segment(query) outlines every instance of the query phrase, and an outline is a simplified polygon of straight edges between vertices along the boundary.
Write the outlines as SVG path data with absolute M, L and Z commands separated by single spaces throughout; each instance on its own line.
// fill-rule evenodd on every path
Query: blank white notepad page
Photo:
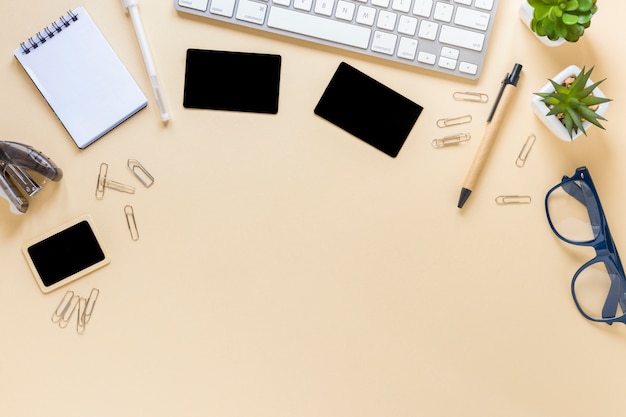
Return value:
M 147 105 L 147 99 L 121 61 L 82 6 L 72 11 L 24 42 L 13 52 L 79 148 L 84 148 L 108 132 Z

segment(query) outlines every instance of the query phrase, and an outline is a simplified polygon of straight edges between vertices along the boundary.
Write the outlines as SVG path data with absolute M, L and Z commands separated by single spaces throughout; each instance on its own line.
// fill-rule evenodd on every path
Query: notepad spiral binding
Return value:
M 72 11 L 68 11 L 66 15 L 61 17 L 56 21 L 51 24 L 51 26 L 45 28 L 34 36 L 29 38 L 26 42 L 19 43 L 24 54 L 28 54 L 33 50 L 44 44 L 47 40 L 52 38 L 59 33 L 65 28 L 69 27 L 71 23 L 78 20 L 78 15 Z

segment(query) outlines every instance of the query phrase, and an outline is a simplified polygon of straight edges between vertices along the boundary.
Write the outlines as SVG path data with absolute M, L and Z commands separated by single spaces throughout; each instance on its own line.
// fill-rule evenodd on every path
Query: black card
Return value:
M 420 105 L 413 102 L 351 66 L 342 62 L 332 78 L 316 107 L 314 112 L 318 115 L 392 157 L 396 157 L 423 109 Z
M 101 244 L 90 216 L 84 216 L 62 226 L 26 243 L 22 249 L 28 263 L 41 290 L 46 293 L 81 277 L 109 263 L 110 259 L 105 252 Z
M 187 108 L 193 108 L 276 114 L 278 111 L 281 59 L 279 55 L 188 49 L 187 54 L 183 105 Z

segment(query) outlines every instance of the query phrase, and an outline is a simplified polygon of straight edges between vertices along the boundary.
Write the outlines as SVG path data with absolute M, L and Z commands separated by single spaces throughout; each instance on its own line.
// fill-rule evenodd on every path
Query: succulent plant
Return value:
M 586 135 L 585 129 L 583 125 L 583 121 L 588 121 L 594 125 L 604 129 L 599 120 L 607 120 L 596 112 L 598 105 L 612 100 L 605 97 L 593 96 L 593 90 L 602 83 L 604 79 L 586 86 L 594 67 L 593 67 L 586 73 L 584 66 L 579 74 L 572 76 L 570 80 L 561 84 L 549 79 L 554 89 L 554 92 L 548 93 L 536 93 L 548 107 L 549 111 L 546 116 L 556 115 L 562 122 L 571 138 L 580 130 Z
M 583 34 L 586 28 L 590 26 L 592 17 L 597 11 L 596 0 L 526 0 L 534 9 L 532 21 L 531 19 L 530 27 L 538 36 L 545 36 L 554 41 L 562 38 L 570 42 L 576 42 Z

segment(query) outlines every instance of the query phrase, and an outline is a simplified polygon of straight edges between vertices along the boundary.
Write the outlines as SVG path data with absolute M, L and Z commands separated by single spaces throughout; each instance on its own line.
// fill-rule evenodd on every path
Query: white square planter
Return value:
M 555 115 L 545 116 L 549 111 L 547 106 L 538 95 L 533 95 L 531 105 L 535 113 L 554 134 L 560 139 L 566 141 L 572 141 L 583 134 L 580 130 L 570 138 L 569 134 L 561 121 Z M 570 65 L 555 76 L 551 78 L 554 82 L 561 84 L 569 77 L 578 75 L 582 69 L 575 65 Z M 600 115 L 604 115 L 608 109 L 610 103 L 606 102 L 600 104 L 596 112 Z M 549 81 L 538 91 L 542 93 L 549 93 L 555 91 L 552 85 Z M 592 92 L 595 96 L 604 98 L 606 97 L 598 87 Z M 583 126 L 586 131 L 594 125 L 587 121 L 583 121 Z M 588 86 L 594 83 L 590 78 L 586 85 Z
M 567 41 L 563 38 L 554 41 L 545 36 L 540 36 L 533 32 L 530 26 L 534 11 L 534 9 L 526 0 L 522 0 L 522 2 L 519 10 L 519 14 L 520 18 L 524 23 L 531 33 L 542 43 L 547 46 L 553 47 L 560 46 Z

